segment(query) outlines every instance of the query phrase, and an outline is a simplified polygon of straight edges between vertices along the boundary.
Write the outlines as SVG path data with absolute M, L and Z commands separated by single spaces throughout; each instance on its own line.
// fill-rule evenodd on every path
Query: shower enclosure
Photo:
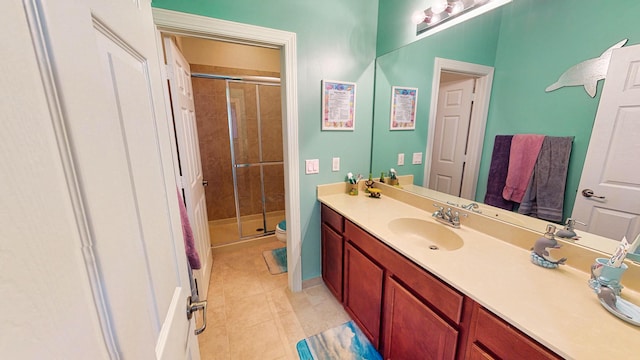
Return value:
M 233 177 L 235 208 L 239 238 L 246 239 L 273 233 L 279 221 L 285 220 L 284 172 L 280 83 L 268 78 L 256 78 L 249 80 L 245 79 L 241 80 L 226 79 L 226 89 L 228 124 L 231 153 L 231 169 Z

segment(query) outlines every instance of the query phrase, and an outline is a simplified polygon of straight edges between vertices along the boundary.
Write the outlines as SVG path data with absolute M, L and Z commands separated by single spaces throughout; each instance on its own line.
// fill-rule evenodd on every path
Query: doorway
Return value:
M 195 112 L 196 142 L 198 159 L 186 163 L 197 162 L 202 164 L 202 174 L 207 185 L 206 202 L 210 247 L 216 247 L 273 234 L 278 223 L 285 220 L 285 205 L 282 123 L 280 73 L 280 50 L 250 45 L 173 35 L 173 42 L 178 48 L 191 70 L 191 78 L 181 82 L 191 82 Z
M 423 186 L 429 188 L 444 188 L 454 192 L 453 195 L 472 200 L 475 198 L 476 189 L 491 91 L 494 67 L 440 58 L 435 58 L 432 88 L 432 93 L 426 151 Z M 443 121 L 438 126 L 438 115 L 444 118 L 449 115 L 445 110 L 444 98 L 439 96 L 441 88 L 448 83 L 465 82 L 473 84 L 473 94 L 464 99 L 458 91 L 451 97 L 452 103 L 467 102 L 470 112 L 465 122 L 454 121 L 456 126 L 447 127 Z M 458 115 L 449 117 L 454 120 L 458 119 Z
M 297 61 L 296 34 L 289 32 L 252 25 L 244 24 L 162 9 L 153 8 L 154 23 L 159 31 L 174 34 L 214 40 L 222 40 L 236 43 L 251 44 L 280 50 L 281 71 L 283 132 L 285 187 L 285 209 L 287 225 L 287 250 L 288 278 L 289 287 L 293 292 L 301 291 L 302 287 L 300 199 L 298 128 Z

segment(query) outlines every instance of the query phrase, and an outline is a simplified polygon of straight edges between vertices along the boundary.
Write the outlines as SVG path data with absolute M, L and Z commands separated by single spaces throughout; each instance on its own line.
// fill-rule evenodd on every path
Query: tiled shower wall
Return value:
M 204 178 L 210 182 L 206 190 L 207 213 L 210 221 L 236 217 L 235 208 L 226 97 L 224 80 L 214 79 L 192 78 L 198 133 Z M 267 161 L 283 161 L 282 140 L 280 88 L 270 87 L 261 92 L 261 120 L 263 124 L 277 124 L 262 127 L 263 159 Z M 244 173 L 240 174 L 238 183 L 241 208 L 241 215 L 258 214 L 262 212 L 260 201 L 261 193 L 259 167 L 244 168 Z M 282 166 L 267 166 L 265 170 L 265 190 L 268 206 L 266 211 L 284 210 L 284 172 Z M 191 64 L 191 71 L 222 75 L 246 75 L 279 77 L 279 73 L 266 72 Z M 250 144 L 251 153 L 257 152 L 257 142 L 250 140 L 255 144 Z M 249 125 L 244 130 L 250 133 L 255 133 L 256 129 Z M 255 111 L 248 110 L 246 116 L 255 119 Z M 247 91 L 246 102 L 255 101 Z M 247 124 L 254 124 L 251 120 Z M 236 145 L 236 151 L 240 150 Z

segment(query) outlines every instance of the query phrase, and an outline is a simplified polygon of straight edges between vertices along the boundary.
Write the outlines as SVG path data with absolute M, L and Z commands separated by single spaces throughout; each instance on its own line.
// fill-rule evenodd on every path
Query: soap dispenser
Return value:
M 553 259 L 550 255 L 548 249 L 556 249 L 562 247 L 555 238 L 554 234 L 556 231 L 556 226 L 548 223 L 544 236 L 536 240 L 530 256 L 532 263 L 543 267 L 552 269 L 556 268 L 560 265 L 564 265 L 567 259 L 568 258 L 562 258 L 558 260 Z
M 572 239 L 578 239 L 578 237 L 574 230 L 575 224 L 576 223 L 587 226 L 586 225 L 586 224 L 576 220 L 572 218 L 568 218 L 566 221 L 566 225 L 565 225 L 564 229 L 558 230 L 556 234 L 557 236 L 561 238 Z

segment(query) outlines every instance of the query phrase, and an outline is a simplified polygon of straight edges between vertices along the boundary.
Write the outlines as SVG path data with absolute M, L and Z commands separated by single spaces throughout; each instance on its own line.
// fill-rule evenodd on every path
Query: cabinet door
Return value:
M 344 243 L 342 235 L 337 233 L 330 227 L 323 222 L 322 227 L 322 277 L 327 287 L 341 303 L 343 299 L 343 255 Z
M 375 348 L 378 349 L 379 343 L 382 297 L 384 270 L 379 266 L 368 258 L 348 242 L 346 242 L 345 247 L 344 266 L 345 264 L 344 289 L 344 303 L 345 309 L 353 319 L 359 326 L 362 331 L 369 339 Z
M 480 344 L 497 358 L 508 360 L 531 359 L 559 359 L 559 357 L 544 347 L 520 332 L 482 307 L 476 304 L 477 308 L 475 311 L 470 338 L 471 343 L 469 359 L 479 344 Z
M 384 333 L 384 359 L 455 359 L 458 332 L 393 278 L 388 277 L 386 281 L 385 296 Z

